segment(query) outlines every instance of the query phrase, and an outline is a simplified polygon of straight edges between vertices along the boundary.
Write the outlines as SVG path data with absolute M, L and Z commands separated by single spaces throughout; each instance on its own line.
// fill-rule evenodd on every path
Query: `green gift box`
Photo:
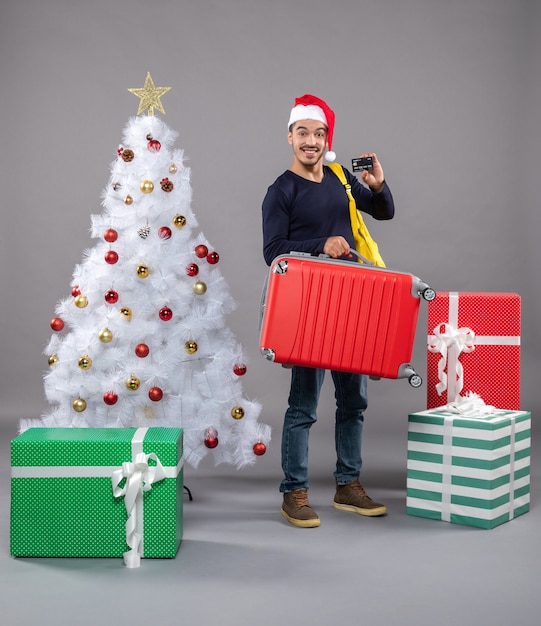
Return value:
M 11 506 L 10 547 L 12 556 L 31 557 L 123 557 L 127 567 L 138 567 L 140 558 L 175 558 L 182 538 L 183 476 L 183 441 L 182 428 L 30 428 L 11 441 Z
M 409 414 L 408 433 L 406 513 L 410 515 L 491 529 L 529 511 L 530 499 L 531 412 L 498 410 L 482 417 L 468 417 L 447 411 L 445 406 Z

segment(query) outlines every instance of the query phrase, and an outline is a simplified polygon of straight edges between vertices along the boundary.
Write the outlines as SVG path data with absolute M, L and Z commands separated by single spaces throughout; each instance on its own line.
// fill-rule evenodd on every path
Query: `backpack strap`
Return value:
M 331 163 L 326 166 L 339 178 L 340 182 L 344 185 L 346 193 L 349 199 L 349 210 L 352 230 L 356 245 L 356 249 L 359 253 L 377 266 L 382 267 L 386 266 L 379 252 L 378 246 L 371 236 L 365 224 L 361 213 L 356 206 L 356 203 L 351 191 L 351 187 L 346 178 L 345 174 L 341 165 L 337 163 Z M 363 260 L 359 259 L 360 263 Z

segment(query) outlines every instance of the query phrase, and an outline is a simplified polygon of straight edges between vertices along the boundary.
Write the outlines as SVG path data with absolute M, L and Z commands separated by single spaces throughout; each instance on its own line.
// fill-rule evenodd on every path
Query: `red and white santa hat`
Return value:
M 332 162 L 336 159 L 336 155 L 332 150 L 332 144 L 335 120 L 335 115 L 333 110 L 324 101 L 317 97 L 310 94 L 307 94 L 295 99 L 294 106 L 291 111 L 288 126 L 288 130 L 293 123 L 302 120 L 316 120 L 324 123 L 327 127 L 327 140 L 328 150 L 324 156 L 327 161 Z

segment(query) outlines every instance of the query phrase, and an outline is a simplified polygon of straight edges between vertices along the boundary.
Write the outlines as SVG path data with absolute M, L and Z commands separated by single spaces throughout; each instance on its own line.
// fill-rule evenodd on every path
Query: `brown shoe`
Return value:
M 387 514 L 387 509 L 385 505 L 373 501 L 366 493 L 363 487 L 357 479 L 351 482 L 343 485 L 337 485 L 336 492 L 333 503 L 333 507 L 340 510 L 351 511 L 366 516 L 381 516 Z
M 308 499 L 308 493 L 307 489 L 298 489 L 291 492 L 284 493 L 283 498 L 283 504 L 281 510 L 281 514 L 292 524 L 299 527 L 306 528 L 316 527 L 320 525 L 320 520 L 318 516 L 310 506 Z

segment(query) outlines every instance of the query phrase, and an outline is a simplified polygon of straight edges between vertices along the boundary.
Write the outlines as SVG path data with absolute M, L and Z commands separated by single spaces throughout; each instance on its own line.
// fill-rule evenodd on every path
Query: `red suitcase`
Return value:
M 332 259 L 324 255 L 317 257 L 304 254 L 292 253 L 277 257 L 271 265 L 262 297 L 260 327 L 260 351 L 268 360 L 291 366 L 296 365 L 366 374 L 378 378 L 408 378 L 411 385 L 418 388 L 423 382 L 410 365 L 421 297 L 430 301 L 437 295 L 429 286 L 413 275 L 371 265 Z

